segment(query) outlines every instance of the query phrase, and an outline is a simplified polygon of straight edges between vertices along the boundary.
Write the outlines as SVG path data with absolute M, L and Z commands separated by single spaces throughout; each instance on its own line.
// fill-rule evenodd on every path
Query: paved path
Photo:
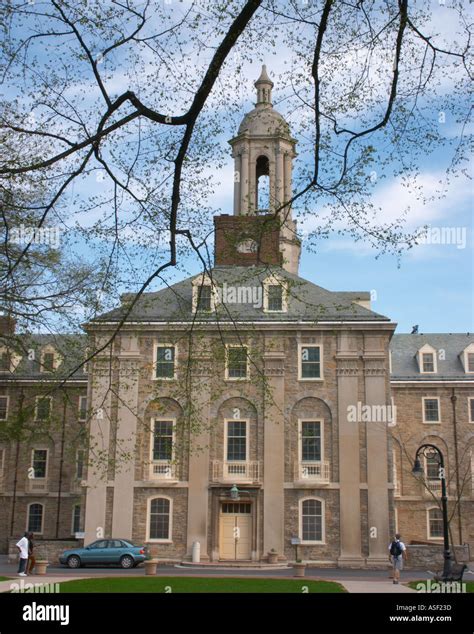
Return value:
M 402 584 L 404 583 L 394 584 L 391 580 L 383 581 L 352 581 L 340 580 L 339 582 L 346 588 L 349 593 L 392 593 L 396 594 L 401 593 L 415 593 L 417 591 Z

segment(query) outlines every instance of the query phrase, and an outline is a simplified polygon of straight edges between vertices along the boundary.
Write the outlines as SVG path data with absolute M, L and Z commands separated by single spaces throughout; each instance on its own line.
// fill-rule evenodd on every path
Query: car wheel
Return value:
M 81 565 L 81 561 L 78 555 L 73 555 L 69 557 L 68 556 L 67 563 L 68 567 L 74 569 L 79 568 Z
M 120 560 L 120 564 L 122 568 L 127 569 L 132 568 L 134 565 L 134 559 L 129 555 L 124 555 Z

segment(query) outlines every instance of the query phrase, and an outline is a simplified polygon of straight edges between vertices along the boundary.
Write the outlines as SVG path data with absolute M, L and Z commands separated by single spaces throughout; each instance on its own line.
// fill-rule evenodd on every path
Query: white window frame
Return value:
M 80 395 L 79 398 L 78 417 L 78 421 L 82 422 L 87 421 L 88 403 L 88 399 L 87 395 Z M 82 402 L 84 399 L 86 403 L 85 412 L 85 417 L 81 417 L 82 407 Z
M 152 417 L 150 420 L 151 427 L 150 436 L 150 453 L 149 451 L 150 464 L 173 464 L 175 457 L 176 424 L 176 418 L 172 417 Z M 155 426 L 155 422 L 172 422 L 172 452 L 170 460 L 154 460 L 153 456 L 154 436 Z
M 249 454 L 250 444 L 249 440 L 250 420 L 247 418 L 241 417 L 236 418 L 224 418 L 224 462 L 243 462 L 249 463 Z M 228 422 L 241 422 L 245 423 L 246 452 L 245 460 L 228 460 L 227 456 L 228 442 Z
M 5 418 L 0 418 L 0 422 L 3 422 L 8 420 L 9 408 L 9 396 L 7 395 L 0 395 L 0 398 L 5 398 L 6 400 L 6 414 Z
M 45 508 L 46 506 L 44 502 L 32 501 L 27 504 L 26 523 L 25 530 L 29 532 L 29 521 L 30 507 L 35 504 L 39 504 L 42 508 L 43 509 L 42 513 L 41 522 L 41 531 L 34 531 L 34 535 L 43 535 L 44 531 L 45 513 Z
M 225 381 L 248 381 L 250 377 L 249 356 L 249 346 L 245 344 L 244 345 L 236 344 L 225 344 Z M 242 349 L 242 348 L 246 350 L 246 377 L 230 377 L 228 373 L 229 369 L 228 364 L 228 352 L 230 348 L 235 348 Z
M 440 397 L 436 396 L 425 396 L 423 397 L 422 398 L 422 413 L 423 423 L 426 424 L 441 424 L 442 419 L 441 412 L 441 408 Z M 427 400 L 437 400 L 438 402 L 438 420 L 436 421 L 429 421 L 425 419 L 425 401 Z
M 177 344 L 173 343 L 159 342 L 155 342 L 153 346 L 153 352 L 152 375 L 152 380 L 159 381 L 172 381 L 176 380 L 177 376 L 177 370 L 178 348 Z M 173 377 L 156 377 L 157 361 L 157 352 L 158 348 L 174 348 L 174 372 Z
M 47 481 L 49 472 L 49 461 L 50 455 L 49 448 L 45 447 L 36 447 L 31 450 L 31 454 L 30 467 L 34 469 L 34 451 L 46 451 L 46 460 L 45 477 L 37 477 L 31 478 L 37 481 L 43 482 Z
M 437 374 L 438 370 L 437 361 L 437 350 L 428 344 L 424 344 L 417 352 L 417 357 L 419 372 L 421 374 L 428 375 L 432 375 Z M 424 371 L 423 366 L 423 354 L 433 354 L 433 363 L 434 371 Z
M 438 473 L 437 477 L 431 479 L 428 475 L 428 457 L 424 455 L 424 477 L 426 481 L 426 482 L 430 483 L 431 482 L 436 482 L 441 480 L 439 476 L 439 468 L 441 468 L 438 461 Z
M 146 526 L 146 542 L 155 543 L 169 544 L 173 543 L 173 499 L 169 496 L 160 494 L 156 494 L 148 498 L 147 503 Z M 167 539 L 159 538 L 151 538 L 150 535 L 151 504 L 153 500 L 154 500 L 159 498 L 167 499 L 170 503 L 169 516 L 168 537 Z
M 322 382 L 324 379 L 323 350 L 323 343 L 316 344 L 312 344 L 298 343 L 298 381 Z M 309 348 L 312 347 L 320 347 L 320 378 L 314 378 L 310 377 L 308 378 L 302 378 L 302 348 Z
M 461 356 L 463 366 L 465 374 L 474 374 L 474 370 L 470 371 L 469 372 L 468 359 L 468 354 L 473 354 L 474 352 L 474 343 L 471 343 L 462 351 Z
M 83 473 L 80 477 L 78 474 L 79 454 L 81 452 L 83 453 L 82 468 L 83 472 L 86 465 L 86 463 L 85 456 L 86 452 L 84 448 L 78 448 L 76 451 L 75 460 L 75 464 L 74 479 L 76 480 L 80 480 L 84 479 L 84 475 Z
M 441 508 L 440 510 L 438 506 L 431 506 L 426 509 L 427 532 L 427 538 L 430 540 L 438 540 L 442 541 L 443 539 L 443 535 L 439 536 L 433 536 L 431 535 L 430 524 L 430 511 L 434 510 L 435 509 L 439 511 L 441 514 Z
M 298 519 L 299 523 L 298 532 L 300 540 L 302 545 L 325 545 L 326 543 L 325 536 L 326 538 L 325 523 L 326 518 L 325 507 L 325 500 L 317 496 L 306 496 L 299 500 L 298 507 Z M 303 540 L 303 502 L 308 500 L 318 500 L 321 504 L 321 535 L 322 539 L 320 541 L 310 540 Z
M 305 418 L 303 419 L 298 419 L 298 460 L 300 464 L 304 464 L 302 454 L 302 431 L 303 423 L 319 423 L 320 427 L 320 443 L 321 445 L 320 450 L 321 457 L 319 461 L 305 461 L 308 462 L 317 462 L 324 463 L 324 420 L 319 418 Z
M 273 314 L 271 313 L 279 314 L 288 312 L 288 293 L 287 286 L 284 279 L 274 276 L 272 277 L 268 277 L 262 282 L 263 290 L 263 312 Z M 281 310 L 273 310 L 268 308 L 269 296 L 269 292 L 268 290 L 269 286 L 280 286 L 282 290 L 282 306 Z
M 74 514 L 75 508 L 79 507 L 81 514 L 81 504 L 79 503 L 74 503 L 72 507 L 71 529 L 71 535 L 75 535 L 76 532 L 80 532 L 80 529 L 79 531 L 75 531 L 74 528 L 74 518 L 75 512 Z
M 474 402 L 474 397 L 468 397 L 468 422 L 472 424 L 474 424 L 474 418 L 471 418 L 471 402 Z
M 423 374 L 435 374 L 436 372 L 436 365 L 437 367 L 436 358 L 436 353 L 426 351 L 421 353 L 421 365 L 422 369 L 420 372 Z M 424 356 L 428 356 L 429 355 L 432 357 L 433 361 L 433 370 L 426 370 L 424 364 Z
M 215 312 L 219 299 L 219 295 L 217 286 L 212 281 L 207 275 L 200 275 L 192 281 L 192 312 L 198 314 L 201 312 L 204 314 L 209 314 Z M 199 288 L 202 286 L 211 286 L 211 305 L 209 311 L 198 311 L 198 306 Z
M 36 396 L 35 399 L 35 422 L 44 422 L 48 420 L 52 417 L 53 407 L 53 397 L 51 396 Z M 38 416 L 38 405 L 40 400 L 44 400 L 47 399 L 50 401 L 49 418 L 47 419 L 39 419 Z

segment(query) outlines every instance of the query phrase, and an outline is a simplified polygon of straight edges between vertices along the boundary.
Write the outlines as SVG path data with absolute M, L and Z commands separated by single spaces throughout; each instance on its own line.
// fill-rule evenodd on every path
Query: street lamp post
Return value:
M 439 468 L 439 477 L 441 481 L 441 497 L 442 507 L 444 551 L 443 550 L 444 563 L 442 579 L 444 581 L 449 579 L 451 575 L 452 559 L 449 543 L 448 516 L 447 507 L 447 496 L 446 479 L 444 459 L 443 455 L 440 449 L 434 445 L 430 444 L 423 444 L 418 449 L 415 456 L 414 466 L 412 472 L 414 476 L 422 476 L 424 472 L 419 459 L 420 454 L 427 458 L 437 457 Z

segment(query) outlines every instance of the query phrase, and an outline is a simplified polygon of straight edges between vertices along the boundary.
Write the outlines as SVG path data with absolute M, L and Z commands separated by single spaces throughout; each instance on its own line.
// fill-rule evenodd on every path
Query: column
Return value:
M 139 376 L 139 365 L 140 359 L 138 347 L 138 337 L 122 337 L 122 344 L 127 346 L 127 350 L 121 352 L 119 359 L 119 397 L 117 417 L 116 446 L 116 464 L 114 484 L 114 502 L 112 520 L 112 536 L 118 535 L 126 539 L 132 539 L 133 522 L 135 466 L 137 419 Z
M 276 203 L 277 207 L 281 205 L 283 201 L 284 197 L 284 156 L 281 148 L 277 148 L 276 153 Z M 280 212 L 283 214 L 284 218 L 284 212 Z
M 234 170 L 234 190 L 233 211 L 234 215 L 240 215 L 241 211 L 241 207 L 240 192 L 242 175 L 241 170 L 242 170 L 241 163 L 241 159 L 240 155 L 235 155 Z
M 110 437 L 110 415 L 111 411 L 110 400 L 110 366 L 111 360 L 107 349 L 90 363 L 89 398 L 91 411 L 90 432 L 90 445 L 89 460 L 92 464 L 87 467 L 87 486 L 85 507 L 85 536 L 84 541 L 86 545 L 101 536 L 105 536 L 106 516 L 106 503 L 108 472 L 108 457 Z M 106 342 L 96 341 L 97 347 Z
M 274 547 L 280 555 L 284 553 L 284 520 L 285 516 L 284 501 L 284 367 L 285 356 L 284 352 L 265 352 L 264 358 L 265 368 L 265 378 L 272 398 L 265 401 L 264 419 L 264 481 L 263 504 L 263 556 Z
M 387 392 L 385 357 L 383 350 L 376 353 L 365 353 L 364 358 L 365 392 L 366 405 L 372 406 L 370 411 L 373 413 L 371 422 L 367 422 L 367 462 L 368 502 L 369 556 L 367 560 L 367 565 L 381 566 L 387 562 L 387 549 L 390 537 L 389 530 L 388 451 L 387 424 L 377 412 L 387 412 L 387 405 L 390 401 Z
M 247 148 L 243 148 L 241 155 L 240 189 L 240 214 L 248 214 L 249 204 L 249 154 Z
M 340 555 L 338 561 L 339 566 L 361 566 L 364 562 L 361 552 L 361 524 L 359 423 L 348 420 L 348 407 L 357 405 L 358 395 L 358 363 L 357 338 L 347 333 L 341 333 L 338 338 L 337 369 L 339 453 L 340 499 Z
M 193 404 L 200 417 L 198 424 L 191 432 L 191 436 L 189 460 L 188 495 L 187 551 L 187 555 L 190 559 L 192 552 L 192 545 L 194 541 L 200 542 L 200 552 L 202 560 L 208 560 L 208 535 L 209 529 L 208 525 L 209 509 L 209 476 L 210 458 L 209 454 L 210 442 L 210 358 L 206 357 L 196 358 L 196 367 L 193 371 L 192 385 L 193 395 Z

